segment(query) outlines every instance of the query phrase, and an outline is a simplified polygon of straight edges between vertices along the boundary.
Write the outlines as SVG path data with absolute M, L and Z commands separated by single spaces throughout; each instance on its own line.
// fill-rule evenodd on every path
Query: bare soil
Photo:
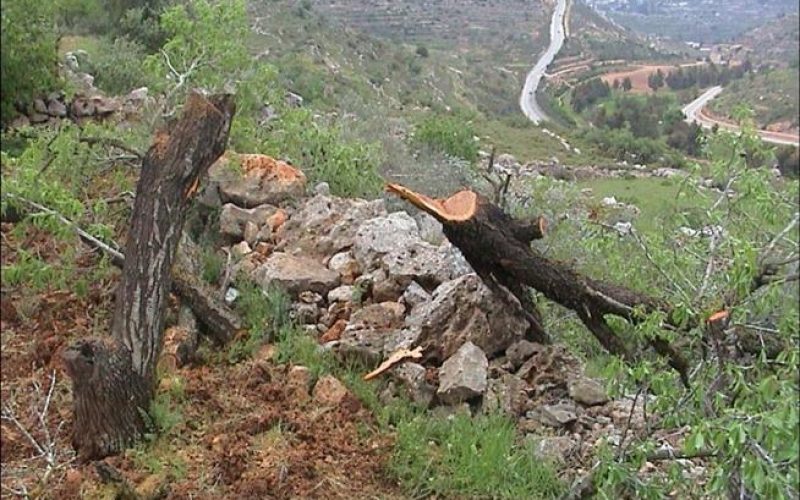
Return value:
M 266 348 L 254 359 L 230 366 L 224 356 L 209 355 L 207 363 L 163 373 L 160 393 L 173 395 L 171 407 L 180 417 L 171 429 L 151 443 L 104 461 L 142 498 L 401 498 L 398 487 L 387 477 L 386 466 L 392 444 L 391 438 L 377 432 L 374 417 L 355 397 L 349 396 L 337 407 L 322 407 L 309 398 L 298 397 L 287 387 L 287 367 L 275 364 Z M 47 464 L 19 426 L 4 417 L 0 437 L 2 465 L 2 498 L 18 498 L 14 491 L 26 490 L 31 498 L 113 498 L 120 485 L 104 484 L 97 472 L 97 463 L 78 464 L 71 449 L 72 415 L 70 385 L 59 364 L 59 352 L 75 338 L 107 332 L 116 278 L 115 274 L 104 282 L 93 284 L 81 298 L 73 290 L 51 290 L 36 294 L 22 286 L 3 289 L 0 323 L 2 330 L 2 398 L 4 410 L 11 409 L 22 427 L 42 446 L 51 441 L 55 453 L 55 468 L 46 474 Z M 11 224 L 2 224 L 2 262 L 4 266 L 18 260 L 17 248 L 25 248 L 57 263 L 61 249 L 44 231 L 30 230 L 21 241 L 13 237 Z M 54 374 L 55 382 L 47 411 L 40 423 L 39 418 Z M 88 268 L 96 262 L 96 257 L 88 251 L 81 259 Z

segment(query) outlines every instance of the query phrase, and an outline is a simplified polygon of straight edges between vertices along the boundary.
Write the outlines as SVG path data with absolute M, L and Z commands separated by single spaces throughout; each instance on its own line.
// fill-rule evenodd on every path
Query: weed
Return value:
M 152 421 L 153 430 L 160 434 L 165 434 L 182 422 L 183 418 L 179 403 L 175 399 L 171 392 L 158 393 L 152 402 L 149 414 Z
M 273 340 L 284 329 L 292 327 L 289 316 L 289 297 L 280 289 L 273 286 L 264 291 L 258 284 L 248 280 L 243 280 L 238 283 L 238 288 L 241 292 L 236 304 L 237 311 L 241 314 L 248 333 L 245 338 L 233 342 L 229 348 L 228 359 L 230 363 L 236 363 L 253 355 L 257 348 L 265 342 Z
M 390 467 L 403 486 L 415 496 L 518 498 L 555 498 L 562 492 L 563 488 L 551 466 L 537 459 L 529 447 L 515 445 L 515 431 L 512 422 L 503 416 L 493 415 L 473 417 L 458 414 L 452 418 L 433 418 L 421 415 L 397 424 L 397 439 Z
M 225 265 L 223 257 L 212 249 L 204 249 L 202 255 L 202 279 L 207 283 L 213 285 L 218 283 L 223 271 L 224 265 Z

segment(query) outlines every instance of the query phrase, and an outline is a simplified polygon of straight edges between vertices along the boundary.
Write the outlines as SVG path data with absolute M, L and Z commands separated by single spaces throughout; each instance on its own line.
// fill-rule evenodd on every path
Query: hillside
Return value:
M 751 77 L 732 82 L 720 96 L 712 102 L 710 107 L 713 112 L 729 120 L 734 116 L 737 106 L 746 106 L 754 112 L 754 119 L 759 127 L 771 130 L 798 133 L 800 106 L 800 36 L 800 19 L 796 13 L 769 21 L 747 32 L 738 39 L 747 52 L 747 57 L 762 69 Z
M 754 119 L 760 128 L 782 132 L 797 133 L 800 122 L 800 89 L 798 68 L 789 68 L 765 70 L 751 77 L 732 82 L 719 97 L 711 102 L 710 107 L 713 112 L 729 119 L 733 117 L 737 107 L 745 106 L 754 112 Z
M 737 41 L 749 50 L 752 54 L 751 59 L 761 64 L 772 64 L 782 66 L 789 66 L 797 68 L 800 57 L 800 18 L 797 13 L 782 16 L 756 27 L 737 37 Z
M 651 95 L 610 87 L 597 78 L 563 91 L 575 125 L 537 127 L 496 106 L 519 90 L 497 54 L 485 47 L 454 49 L 421 40 L 402 43 L 333 21 L 308 0 L 248 3 L 241 0 L 70 2 L 62 4 L 8 0 L 2 2 L 3 128 L 0 137 L 0 485 L 3 499 L 409 499 L 722 498 L 733 492 L 749 498 L 797 498 L 800 415 L 796 401 L 800 361 L 797 182 L 770 167 L 771 154 L 749 129 L 705 133 L 683 122 L 677 93 L 657 85 Z M 625 43 L 594 19 L 591 37 Z M 474 2 L 487 16 L 495 2 Z
M 710 0 L 699 2 L 676 0 L 589 0 L 590 3 L 605 11 L 615 21 L 638 32 L 680 41 L 710 43 L 731 42 L 747 31 L 764 22 L 798 10 L 797 2 L 793 0 L 774 0 L 770 1 L 750 0 Z

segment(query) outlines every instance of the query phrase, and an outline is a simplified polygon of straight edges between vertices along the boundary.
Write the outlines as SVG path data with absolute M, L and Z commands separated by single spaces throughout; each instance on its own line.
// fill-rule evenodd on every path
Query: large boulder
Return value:
M 277 285 L 295 297 L 304 291 L 311 291 L 325 295 L 339 284 L 339 277 L 337 273 L 328 269 L 317 261 L 304 257 L 295 256 L 281 252 L 275 252 L 253 272 L 254 280 L 263 287 Z
M 475 274 L 468 274 L 443 283 L 435 289 L 429 302 L 422 303 L 415 307 L 406 319 L 406 325 L 419 327 L 421 331 L 420 345 L 433 348 L 439 351 L 441 359 L 449 357 L 463 344 L 468 341 L 474 343 L 491 357 L 506 350 L 511 344 L 522 338 L 528 327 L 527 321 L 520 310 L 512 308 L 505 302 L 494 295 Z
M 282 161 L 260 154 L 239 154 L 227 152 L 209 168 L 209 189 L 218 191 L 222 203 L 233 203 L 241 207 L 250 208 L 265 204 L 278 204 L 288 199 L 302 196 L 305 192 L 306 178 L 303 172 Z
M 482 395 L 487 388 L 488 372 L 488 360 L 485 353 L 473 343 L 468 341 L 461 346 L 453 355 L 444 362 L 439 370 L 439 387 L 436 394 L 443 403 L 452 405 L 467 401 Z

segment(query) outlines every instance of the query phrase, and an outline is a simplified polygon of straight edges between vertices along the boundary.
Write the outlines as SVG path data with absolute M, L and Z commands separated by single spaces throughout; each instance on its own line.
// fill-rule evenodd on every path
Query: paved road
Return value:
M 691 123 L 696 122 L 704 128 L 711 128 L 715 125 L 733 131 L 738 131 L 739 127 L 734 124 L 721 121 L 709 116 L 703 111 L 708 102 L 720 94 L 723 89 L 719 85 L 708 89 L 696 99 L 682 108 L 687 123 Z M 762 130 L 758 130 L 758 135 L 766 142 L 785 145 L 792 145 L 796 146 L 800 145 L 800 137 L 789 134 Z
M 535 124 L 548 119 L 536 101 L 536 91 L 546 70 L 562 47 L 565 39 L 564 19 L 567 8 L 567 0 L 558 0 L 550 25 L 550 43 L 546 50 L 528 74 L 520 98 L 520 106 L 525 116 Z

